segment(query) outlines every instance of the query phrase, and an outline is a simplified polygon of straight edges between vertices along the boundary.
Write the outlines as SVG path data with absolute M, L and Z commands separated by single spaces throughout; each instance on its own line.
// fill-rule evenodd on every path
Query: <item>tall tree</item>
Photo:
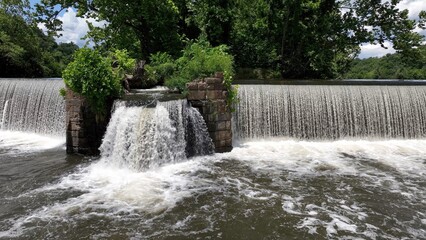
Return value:
M 179 9 L 173 0 L 160 0 L 156 1 L 148 0 L 131 1 L 109 0 L 43 0 L 37 6 L 38 20 L 45 23 L 47 28 L 54 31 L 61 30 L 61 23 L 57 18 L 60 12 L 71 7 L 78 10 L 78 16 L 92 18 L 106 23 L 104 27 L 96 27 L 91 23 L 88 37 L 93 39 L 98 46 L 109 48 L 126 48 L 135 54 L 137 58 L 148 59 L 149 55 L 159 51 L 176 52 L 176 48 L 180 43 L 178 31 L 179 15 Z
M 353 1 L 345 0 L 257 0 L 253 1 L 235 0 L 236 15 L 232 28 L 233 42 L 232 50 L 236 51 L 236 61 L 243 65 L 259 64 L 266 63 L 268 58 L 274 60 L 274 53 L 278 55 L 278 60 L 283 77 L 290 78 L 332 78 L 341 75 L 348 67 L 353 58 L 359 53 L 359 45 L 367 42 L 384 46 L 385 41 L 393 42 L 395 49 L 402 52 L 408 52 L 412 51 L 421 44 L 423 37 L 413 30 L 417 27 L 424 27 L 425 12 L 421 12 L 421 17 L 418 22 L 408 19 L 408 11 L 397 9 L 398 0 L 389 1 L 373 0 L 357 0 Z M 251 53 L 255 54 L 254 58 Z
M 77 8 L 79 16 L 92 17 L 98 20 L 107 22 L 105 28 L 90 27 L 89 37 L 95 40 L 99 46 L 125 48 L 134 53 L 134 57 L 146 59 L 153 53 L 163 51 L 176 55 L 182 47 L 184 37 L 195 38 L 201 33 L 212 45 L 229 44 L 238 66 L 249 67 L 279 68 L 284 78 L 333 78 L 341 76 L 348 68 L 350 63 L 360 51 L 359 44 L 364 43 L 380 44 L 384 47 L 386 42 L 392 42 L 395 49 L 409 56 L 416 56 L 417 48 L 425 38 L 414 31 L 418 27 L 425 28 L 426 13 L 422 11 L 418 21 L 409 19 L 407 10 L 397 9 L 400 0 L 251 0 L 160 0 L 156 1 L 146 0 L 131 1 L 105 0 L 43 0 L 38 7 L 39 19 L 45 22 L 48 28 L 54 30 L 60 29 L 60 24 L 56 18 L 60 11 L 69 7 Z
M 8 0 L 3 0 L 0 4 L 0 77 L 59 77 L 63 68 L 70 60 L 70 52 L 62 51 L 54 40 L 52 36 L 46 36 L 36 25 L 32 18 L 28 1 Z M 68 44 L 73 46 L 75 52 L 76 44 Z

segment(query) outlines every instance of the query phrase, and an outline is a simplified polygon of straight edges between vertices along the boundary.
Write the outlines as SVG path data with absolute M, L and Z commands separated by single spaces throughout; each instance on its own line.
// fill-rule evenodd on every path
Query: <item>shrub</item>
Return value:
M 146 65 L 145 68 L 147 76 L 147 81 L 152 82 L 155 84 L 159 84 L 159 85 L 164 83 L 165 79 L 169 78 L 174 74 L 176 66 L 172 58 L 169 54 L 165 53 L 156 53 L 151 56 L 150 60 L 151 60 L 150 64 Z
M 73 91 L 87 98 L 92 108 L 97 114 L 101 115 L 105 114 L 107 98 L 112 97 L 117 97 L 122 93 L 121 80 L 126 69 L 130 68 L 130 65 L 135 63 L 127 57 L 127 53 L 124 51 L 117 51 L 109 57 L 103 57 L 99 51 L 87 48 L 83 48 L 76 51 L 74 55 L 74 59 L 65 69 L 62 74 L 65 84 Z M 118 64 L 115 68 L 111 67 L 113 62 L 112 58 L 116 59 Z
M 114 73 L 118 75 L 117 77 L 122 77 L 125 75 L 124 74 L 132 72 L 135 66 L 136 62 L 136 60 L 132 58 L 130 58 L 127 50 L 116 50 L 112 52 L 111 52 L 109 56 L 113 61 L 113 67 Z
M 181 92 L 186 93 L 187 91 L 186 84 L 194 79 L 211 76 L 216 72 L 224 72 L 224 84 L 228 92 L 228 105 L 230 105 L 237 100 L 237 88 L 232 87 L 232 79 L 234 74 L 233 63 L 234 60 L 232 55 L 228 54 L 228 47 L 224 44 L 213 48 L 207 41 L 190 42 L 183 51 L 183 55 L 174 62 L 172 58 L 168 53 L 159 53 L 152 55 L 150 64 L 146 65 L 145 68 L 147 75 L 147 79 L 150 81 L 155 81 L 160 84 L 164 81 L 166 86 L 172 89 L 177 89 Z
M 228 78 L 234 74 L 233 65 L 233 56 L 227 53 L 228 49 L 227 45 L 222 45 L 215 47 L 211 47 L 210 44 L 204 41 L 190 43 L 183 51 L 183 56 L 176 61 L 176 73 L 169 79 L 165 82 L 168 87 L 175 88 L 185 93 L 186 89 L 186 83 L 187 83 L 197 78 L 210 76 L 217 72 L 224 72 Z

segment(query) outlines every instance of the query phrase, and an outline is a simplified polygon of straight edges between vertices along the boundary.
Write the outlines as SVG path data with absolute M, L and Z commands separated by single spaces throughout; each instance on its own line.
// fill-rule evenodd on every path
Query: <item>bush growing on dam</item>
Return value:
M 147 74 L 147 78 L 156 81 L 160 84 L 164 82 L 166 86 L 172 89 L 176 89 L 183 93 L 187 92 L 186 84 L 194 79 L 211 76 L 216 72 L 224 72 L 224 84 L 229 92 L 228 97 L 229 103 L 236 101 L 236 89 L 232 87 L 232 80 L 234 73 L 234 60 L 232 55 L 228 53 L 230 49 L 225 45 L 220 45 L 216 47 L 212 47 L 207 41 L 199 40 L 200 41 L 190 42 L 182 52 L 182 56 L 175 61 L 172 58 L 169 54 L 165 53 L 152 54 L 150 64 L 146 66 Z
M 149 64 L 145 66 L 145 68 L 147 76 L 147 81 L 149 81 L 155 84 L 162 85 L 163 85 L 166 79 L 171 77 L 175 71 L 176 67 L 176 65 L 173 59 L 168 53 L 160 52 L 155 54 L 151 55 Z
M 82 48 L 75 52 L 73 61 L 69 64 L 62 74 L 65 84 L 73 91 L 87 98 L 94 111 L 99 114 L 105 114 L 107 98 L 112 97 L 117 97 L 121 95 L 122 91 L 121 80 L 126 72 L 131 70 L 135 63 L 134 59 L 129 58 L 126 51 L 117 50 L 111 53 L 106 57 L 102 56 L 99 51 L 87 48 Z
M 233 67 L 233 56 L 228 53 L 229 48 L 225 45 L 220 45 L 216 47 L 212 47 L 208 42 L 202 40 L 197 42 L 193 42 L 187 45 L 183 52 L 182 56 L 176 60 L 176 72 L 164 83 L 171 88 L 176 88 L 183 92 L 186 92 L 186 83 L 187 83 L 197 78 L 210 76 L 217 72 L 224 72 L 228 79 L 230 79 L 234 72 Z

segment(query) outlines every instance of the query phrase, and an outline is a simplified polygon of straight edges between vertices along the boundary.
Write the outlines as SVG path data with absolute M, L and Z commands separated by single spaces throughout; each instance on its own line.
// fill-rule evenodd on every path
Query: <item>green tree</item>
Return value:
M 106 21 L 105 27 L 96 27 L 92 24 L 89 24 L 89 32 L 87 37 L 93 39 L 97 47 L 107 49 L 113 48 L 122 49 L 127 49 L 136 57 L 143 59 L 148 59 L 151 54 L 160 51 L 165 51 L 173 53 L 177 53 L 180 49 L 175 47 L 180 45 L 180 37 L 178 33 L 179 14 L 179 10 L 174 1 L 168 0 L 150 1 L 152 0 L 131 1 L 109 0 L 90 0 L 85 1 L 79 0 L 45 0 L 36 6 L 38 15 L 38 20 L 45 23 L 47 28 L 53 31 L 61 30 L 61 23 L 57 18 L 58 14 L 65 9 L 72 7 L 77 8 L 79 17 L 90 17 L 100 21 Z M 60 8 L 58 11 L 56 7 Z
M 406 53 L 402 53 L 388 54 L 380 58 L 357 59 L 351 64 L 351 68 L 345 75 L 346 78 L 357 79 L 371 79 L 375 78 L 384 79 L 426 79 L 426 46 L 424 45 L 417 48 L 416 58 L 412 57 L 407 57 Z
M 129 66 L 134 65 L 135 60 L 128 57 L 127 51 L 116 50 L 107 57 L 105 57 L 97 50 L 86 48 L 82 48 L 75 52 L 74 59 L 66 68 L 63 72 L 62 76 L 67 87 L 68 87 L 73 91 L 86 97 L 95 112 L 102 116 L 106 113 L 106 104 L 108 98 L 118 97 L 122 93 L 121 80 L 129 69 Z
M 70 56 L 77 47 L 75 44 L 72 44 L 73 49 L 66 53 L 62 51 L 54 40 L 52 36 L 47 36 L 38 28 L 33 20 L 29 11 L 29 1 L 8 0 L 0 2 L 0 77 L 59 77 L 66 64 L 70 61 Z
M 98 20 L 107 22 L 105 28 L 90 27 L 88 37 L 94 39 L 98 47 L 128 49 L 134 57 L 148 59 L 151 54 L 161 51 L 177 56 L 185 38 L 193 39 L 198 38 L 200 34 L 214 46 L 225 44 L 229 45 L 230 51 L 235 57 L 237 67 L 259 67 L 279 69 L 285 78 L 333 78 L 340 77 L 349 68 L 349 64 L 359 53 L 361 43 L 384 44 L 388 41 L 392 42 L 396 50 L 413 59 L 418 53 L 417 48 L 424 38 L 413 30 L 417 27 L 425 28 L 426 11 L 421 13 L 418 21 L 408 19 L 408 11 L 397 9 L 400 0 L 257 0 L 250 1 L 244 0 L 165 0 L 153 1 L 145 0 L 125 2 L 114 0 L 44 0 L 38 7 L 39 19 L 44 21 L 47 27 L 54 30 L 61 26 L 56 17 L 60 11 L 69 7 L 77 7 L 79 16 L 93 17 Z

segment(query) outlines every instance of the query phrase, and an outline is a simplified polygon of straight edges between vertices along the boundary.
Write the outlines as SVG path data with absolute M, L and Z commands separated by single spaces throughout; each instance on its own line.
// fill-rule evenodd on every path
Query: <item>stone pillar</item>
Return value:
M 223 73 L 216 73 L 214 77 L 199 79 L 193 81 L 187 84 L 188 90 L 188 94 L 187 98 L 191 105 L 199 110 L 205 121 L 211 138 L 215 146 L 215 152 L 221 153 L 222 152 L 228 152 L 232 150 L 232 138 L 231 109 L 227 105 L 227 92 L 223 84 Z
M 110 115 L 110 109 L 108 109 L 107 114 L 108 116 L 103 119 L 97 119 L 96 114 L 91 109 L 85 97 L 75 93 L 69 89 L 67 89 L 65 98 L 66 106 L 66 152 L 70 154 L 75 153 L 89 155 L 95 155 L 99 154 L 99 148 L 102 142 L 102 139 L 106 129 Z

